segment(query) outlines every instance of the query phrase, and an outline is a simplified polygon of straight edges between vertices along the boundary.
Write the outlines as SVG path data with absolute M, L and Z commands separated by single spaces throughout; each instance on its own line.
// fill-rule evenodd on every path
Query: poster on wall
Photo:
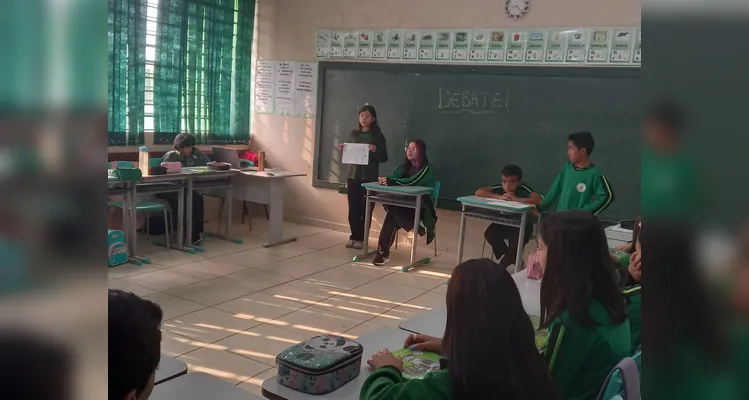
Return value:
M 315 34 L 315 53 L 317 58 L 326 58 L 329 56 L 330 40 L 331 32 L 328 30 L 317 30 Z
M 331 35 L 329 51 L 329 58 L 339 58 L 343 57 L 343 44 L 344 36 L 345 32 L 339 31 L 331 31 Z
M 528 36 L 528 40 L 526 48 L 526 62 L 543 62 L 544 60 L 546 44 L 546 31 L 540 30 L 538 31 L 533 31 L 529 32 Z
M 293 115 L 295 110 L 295 89 L 296 67 L 296 63 L 285 61 L 277 61 L 275 64 L 275 78 L 273 95 L 274 109 L 275 113 L 285 115 Z
M 257 113 L 271 113 L 274 109 L 273 103 L 275 64 L 273 61 L 263 61 L 257 60 L 255 75 L 254 106 Z
M 450 60 L 451 56 L 451 49 L 452 37 L 453 33 L 450 31 L 437 31 L 436 34 L 435 56 L 435 60 L 444 61 Z
M 505 60 L 506 33 L 503 31 L 490 31 L 489 36 L 488 48 L 487 53 L 487 60 L 496 62 Z
M 296 71 L 294 95 L 294 115 L 298 115 L 306 117 L 313 117 L 316 113 L 318 66 L 316 62 L 300 62 L 296 64 Z
M 515 31 L 510 33 L 509 38 L 508 46 L 506 56 L 506 61 L 511 62 L 523 62 L 525 58 L 525 54 L 527 41 L 528 37 L 528 33 L 523 31 Z
M 452 37 L 452 53 L 451 60 L 456 61 L 468 61 L 469 49 L 470 31 L 461 30 L 459 31 L 454 31 Z
M 435 56 L 435 32 L 431 31 L 421 31 L 419 35 L 419 60 L 424 61 L 430 61 L 434 60 Z
M 633 62 L 638 64 L 641 63 L 641 30 L 639 27 L 636 32 L 634 48 Z
M 372 58 L 372 45 L 373 39 L 371 31 L 359 31 L 357 37 L 358 43 L 357 58 L 363 59 L 367 59 Z
M 487 61 L 488 41 L 489 31 L 476 30 L 471 32 L 471 40 L 469 58 L 470 61 L 479 62 Z
M 587 29 L 583 28 L 577 28 L 566 31 L 567 35 L 566 55 L 565 62 L 583 62 L 586 60 L 587 50 Z
M 403 54 L 403 32 L 398 30 L 389 30 L 391 31 L 386 31 L 388 35 L 387 54 L 387 59 L 401 59 Z
M 609 51 L 610 51 L 612 31 L 610 29 L 602 28 L 591 28 L 589 31 L 588 58 L 587 62 L 596 62 L 594 63 L 608 62 L 609 58 Z
M 548 32 L 547 39 L 547 43 L 544 62 L 563 62 L 564 60 L 565 43 L 566 35 L 564 30 L 552 30 Z
M 357 41 L 358 32 L 354 31 L 344 32 L 343 45 L 343 58 L 356 58 L 357 54 L 358 39 Z
M 382 59 L 386 58 L 387 54 L 387 41 L 388 31 L 374 31 L 372 40 L 373 42 L 372 54 L 372 58 L 377 59 Z
M 631 28 L 625 29 L 614 29 L 612 35 L 612 40 L 610 62 L 615 63 L 628 63 L 631 61 L 633 44 L 635 39 L 635 29 Z
M 407 60 L 418 60 L 418 31 L 404 31 L 404 37 L 402 59 Z

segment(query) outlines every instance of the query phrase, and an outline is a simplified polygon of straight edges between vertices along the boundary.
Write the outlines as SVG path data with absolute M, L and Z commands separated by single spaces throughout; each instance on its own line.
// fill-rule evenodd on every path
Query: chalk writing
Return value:
M 453 114 L 466 113 L 479 115 L 482 114 L 496 114 L 503 110 L 509 112 L 509 90 L 505 92 L 473 91 L 466 90 L 454 91 L 441 87 L 439 89 L 439 106 L 440 114 Z

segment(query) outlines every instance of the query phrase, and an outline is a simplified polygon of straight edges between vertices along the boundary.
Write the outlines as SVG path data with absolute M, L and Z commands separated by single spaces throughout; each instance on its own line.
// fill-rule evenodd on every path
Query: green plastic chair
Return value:
M 432 192 L 430 196 L 433 202 L 436 211 L 438 201 L 441 184 L 439 181 L 435 181 Z M 435 230 L 435 234 L 433 242 L 434 242 L 434 254 L 435 258 L 438 254 L 437 249 L 437 239 L 436 228 Z M 417 240 L 418 231 L 418 227 L 415 227 L 413 234 L 413 241 Z M 399 248 L 398 247 L 398 230 L 396 230 L 395 245 L 395 249 Z
M 639 369 L 637 361 L 630 357 L 626 357 L 615 366 L 604 382 L 596 400 L 640 400 L 640 384 Z
M 170 216 L 170 209 L 167 205 L 157 202 L 142 200 L 140 201 L 136 201 L 135 212 L 143 212 L 146 214 L 145 225 L 147 240 L 150 240 L 150 232 L 149 219 L 151 212 L 163 212 L 164 217 L 166 246 L 169 247 L 170 243 L 169 233 L 172 229 L 172 222 Z M 127 161 L 108 162 L 108 168 L 111 169 L 114 167 L 131 168 L 135 168 L 135 163 Z M 113 201 L 108 203 L 109 206 L 119 208 L 123 208 L 123 201 Z M 161 158 L 153 158 L 149 160 L 149 166 L 158 159 L 160 166 Z

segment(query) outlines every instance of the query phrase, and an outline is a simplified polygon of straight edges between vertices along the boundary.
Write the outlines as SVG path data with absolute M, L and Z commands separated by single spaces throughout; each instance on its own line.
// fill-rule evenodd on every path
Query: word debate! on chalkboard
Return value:
M 440 86 L 439 91 L 439 106 L 440 114 L 453 114 L 466 113 L 479 115 L 482 114 L 497 114 L 503 111 L 509 111 L 509 107 L 510 91 L 503 92 L 475 91 L 464 90 L 458 91 L 454 91 Z

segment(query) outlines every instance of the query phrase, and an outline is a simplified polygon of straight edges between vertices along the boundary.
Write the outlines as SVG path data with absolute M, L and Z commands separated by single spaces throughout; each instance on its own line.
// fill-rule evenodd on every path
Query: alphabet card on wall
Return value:
M 417 31 L 404 31 L 403 52 L 403 60 L 418 60 L 418 43 L 419 35 Z
M 343 48 L 344 38 L 345 32 L 341 31 L 331 31 L 331 36 L 329 52 L 329 58 L 339 58 L 343 57 Z
M 583 28 L 577 28 L 566 31 L 567 35 L 567 41 L 566 62 L 576 62 L 574 63 L 584 62 L 587 58 L 587 29 Z
M 635 28 L 628 28 L 626 29 L 614 29 L 612 36 L 612 47 L 611 51 L 610 62 L 615 63 L 627 63 L 631 62 L 633 45 L 635 38 Z
M 387 40 L 389 32 L 387 31 L 373 31 L 373 38 L 372 59 L 385 59 L 387 55 Z
M 639 27 L 636 32 L 634 48 L 633 62 L 639 64 L 641 63 L 641 30 Z
M 498 62 L 505 61 L 505 57 L 506 39 L 507 36 L 505 31 L 497 30 L 493 30 L 495 31 L 490 31 L 489 38 L 487 54 L 487 61 L 492 62 Z
M 357 58 L 363 59 L 367 59 L 372 58 L 372 48 L 373 36 L 371 31 L 360 31 L 357 36 L 358 44 L 357 54 Z
M 528 33 L 524 31 L 514 31 L 510 33 L 508 47 L 506 57 L 507 62 L 525 62 L 525 56 L 526 46 L 528 38 Z
M 593 63 L 603 63 L 608 62 L 612 38 L 612 32 L 610 29 L 600 28 L 590 28 L 589 31 L 588 57 L 587 61 Z
M 488 41 L 489 31 L 476 30 L 471 33 L 471 40 L 469 58 L 470 61 L 478 62 L 482 62 L 486 61 L 487 57 L 488 45 Z
M 435 60 L 442 61 L 447 61 L 451 59 L 451 52 L 453 31 L 436 31 Z
M 329 30 L 317 30 L 315 33 L 315 53 L 317 58 L 328 58 L 329 56 L 330 39 L 331 33 Z
M 344 32 L 343 47 L 343 58 L 356 58 L 357 54 L 358 40 L 357 41 L 358 32 L 354 31 Z
M 533 31 L 529 32 L 528 36 L 528 40 L 526 49 L 526 53 L 525 62 L 544 62 L 544 54 L 546 46 L 546 31 L 540 30 L 538 31 Z
M 461 30 L 459 31 L 454 31 L 452 37 L 452 50 L 451 61 L 468 61 L 469 52 L 470 34 L 472 32 L 465 30 Z
M 436 33 L 433 31 L 419 31 L 419 41 L 418 48 L 419 53 L 418 57 L 420 61 L 430 61 L 434 60 L 435 54 Z
M 387 58 L 390 59 L 396 59 L 400 60 L 403 55 L 403 32 L 398 30 L 389 30 L 388 33 Z

